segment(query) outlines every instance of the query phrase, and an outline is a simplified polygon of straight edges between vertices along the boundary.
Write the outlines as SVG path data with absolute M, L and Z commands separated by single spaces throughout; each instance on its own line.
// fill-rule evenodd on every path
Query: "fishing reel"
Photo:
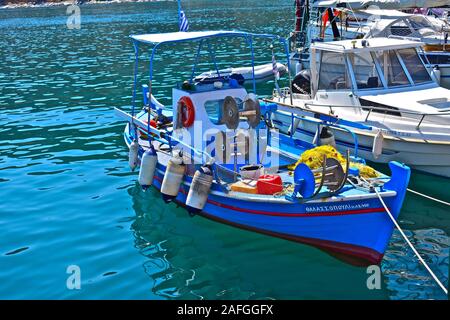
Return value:
M 327 196 L 330 196 L 339 192 L 343 187 L 347 181 L 349 168 L 349 153 L 347 150 L 346 159 L 346 168 L 345 170 L 339 161 L 333 158 L 327 158 L 324 154 L 322 165 L 323 167 L 312 170 L 304 163 L 297 165 L 294 171 L 294 191 L 291 197 L 295 198 L 298 194 L 304 199 L 311 199 L 317 197 L 323 188 L 327 187 Z

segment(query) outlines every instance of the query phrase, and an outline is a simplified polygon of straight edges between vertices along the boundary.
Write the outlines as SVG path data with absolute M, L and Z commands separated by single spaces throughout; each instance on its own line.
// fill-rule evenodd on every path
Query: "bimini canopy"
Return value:
M 440 7 L 445 6 L 449 4 L 449 0 L 317 0 L 313 2 L 313 7 L 340 7 L 347 8 L 355 10 L 367 9 L 371 6 L 375 6 L 381 9 L 392 9 L 415 8 L 420 8 L 425 7 L 429 8 L 434 7 Z
M 137 42 L 150 44 L 157 45 L 164 43 L 177 42 L 199 40 L 208 38 L 221 37 L 257 37 L 277 39 L 282 39 L 278 36 L 267 34 L 255 34 L 246 32 L 238 31 L 228 31 L 221 30 L 217 31 L 206 31 L 184 32 L 160 33 L 151 34 L 133 35 L 129 36 Z

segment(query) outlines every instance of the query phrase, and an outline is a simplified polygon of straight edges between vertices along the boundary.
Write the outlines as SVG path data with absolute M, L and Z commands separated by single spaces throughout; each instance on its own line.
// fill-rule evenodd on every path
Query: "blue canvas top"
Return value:
M 278 39 L 278 36 L 269 34 L 257 34 L 234 30 L 230 31 L 220 30 L 215 31 L 205 31 L 183 32 L 159 33 L 151 34 L 131 35 L 130 37 L 134 40 L 142 43 L 153 44 L 157 45 L 162 43 L 177 42 L 194 40 L 198 40 L 206 38 L 219 37 L 224 37 L 228 36 L 233 37 L 245 37 L 249 36 Z

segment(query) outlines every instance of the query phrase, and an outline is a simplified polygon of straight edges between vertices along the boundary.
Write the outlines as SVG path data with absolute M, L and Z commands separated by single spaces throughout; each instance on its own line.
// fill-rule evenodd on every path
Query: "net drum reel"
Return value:
M 304 163 L 297 165 L 294 171 L 294 184 L 295 182 L 294 192 L 291 198 L 294 198 L 299 195 L 304 199 L 309 199 L 314 198 L 319 195 L 323 187 L 327 187 L 328 191 L 326 196 L 330 196 L 339 192 L 343 187 L 347 181 L 349 168 L 349 151 L 347 151 L 346 158 L 346 168 L 345 170 L 339 161 L 333 158 L 328 158 L 324 155 L 322 167 L 312 170 Z
M 244 98 L 243 107 L 243 111 L 239 111 L 238 104 L 236 100 L 231 96 L 226 96 L 223 103 L 222 108 L 220 123 L 225 124 L 228 129 L 234 130 L 238 128 L 239 124 L 240 118 L 245 118 L 250 128 L 255 128 L 259 125 L 261 118 L 261 110 L 259 101 L 255 94 L 250 93 Z

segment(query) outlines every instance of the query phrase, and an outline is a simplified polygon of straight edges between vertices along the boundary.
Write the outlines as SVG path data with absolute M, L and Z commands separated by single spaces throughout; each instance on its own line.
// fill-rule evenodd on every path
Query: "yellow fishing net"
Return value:
M 301 163 L 306 164 L 309 168 L 313 170 L 322 167 L 324 155 L 328 158 L 333 158 L 339 161 L 345 169 L 346 159 L 333 147 L 329 145 L 322 145 L 308 150 L 303 153 L 298 161 L 288 169 L 294 170 L 297 165 Z M 350 167 L 359 169 L 359 173 L 361 177 L 368 178 L 373 178 L 378 177 L 378 173 L 372 168 L 366 165 L 359 163 L 354 162 L 350 162 Z

